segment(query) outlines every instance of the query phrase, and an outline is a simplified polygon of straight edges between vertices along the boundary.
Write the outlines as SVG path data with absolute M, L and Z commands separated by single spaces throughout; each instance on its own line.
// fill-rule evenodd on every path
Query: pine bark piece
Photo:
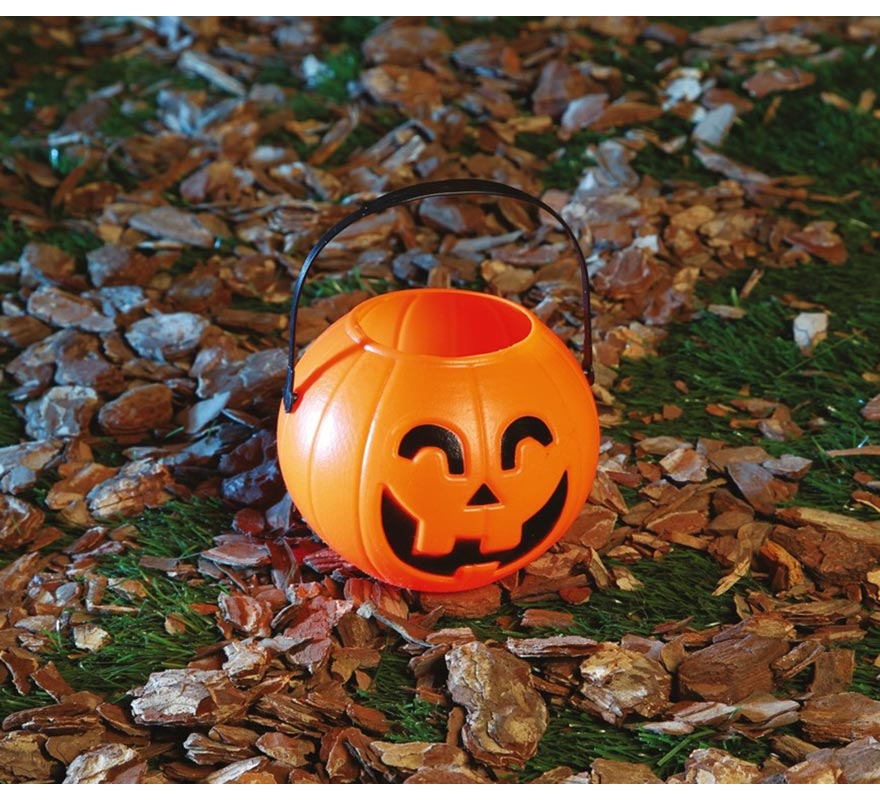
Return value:
M 260 751 L 271 758 L 293 767 L 302 767 L 308 763 L 308 756 L 315 752 L 315 744 L 309 739 L 293 737 L 279 732 L 270 732 L 264 734 L 257 739 L 256 746 Z
M 397 106 L 403 113 L 416 114 L 428 113 L 432 109 L 441 105 L 442 97 L 439 83 L 433 75 L 422 70 L 398 66 L 391 64 L 386 64 L 364 71 L 360 77 L 360 81 L 368 95 L 377 102 Z
M 45 519 L 45 513 L 39 509 L 18 498 L 8 495 L 0 495 L 0 550 L 13 550 L 31 542 L 36 538 L 37 534 Z
M 0 343 L 19 349 L 24 349 L 31 345 L 44 339 L 52 333 L 52 329 L 34 317 L 28 315 L 0 317 Z
M 57 328 L 74 327 L 84 331 L 103 333 L 115 330 L 114 320 L 99 313 L 91 303 L 74 294 L 49 286 L 44 286 L 36 290 L 28 299 L 27 307 L 30 314 L 44 322 Z
M 268 759 L 263 756 L 257 756 L 246 759 L 231 764 L 215 771 L 205 777 L 204 782 L 210 784 L 221 784 L 245 782 L 243 779 L 247 773 L 256 773 L 261 771 L 269 764 Z
M 880 522 L 862 521 L 852 517 L 816 508 L 793 506 L 778 511 L 777 517 L 794 526 L 809 526 L 823 533 L 833 533 L 876 549 L 876 554 L 880 556 Z
M 223 651 L 227 659 L 222 667 L 236 686 L 247 688 L 258 684 L 263 678 L 273 657 L 273 653 L 266 648 L 255 642 L 248 640 L 244 641 L 234 641 L 225 646 Z
M 97 287 L 120 285 L 146 285 L 156 271 L 156 264 L 149 259 L 123 246 L 115 244 L 107 244 L 86 254 L 88 269 L 93 285 Z
M 93 389 L 81 386 L 54 386 L 39 399 L 27 404 L 25 408 L 26 424 L 26 432 L 33 440 L 43 440 L 52 437 L 72 437 L 87 433 L 90 422 L 99 405 L 99 397 Z
M 86 501 L 86 494 L 96 486 L 114 477 L 117 470 L 90 461 L 54 484 L 46 496 L 47 507 L 60 513 L 61 517 L 71 524 L 84 528 L 95 523 L 89 512 Z
M 691 448 L 679 448 L 666 455 L 660 462 L 661 467 L 669 478 L 679 483 L 690 482 L 701 482 L 706 480 L 708 460 L 704 455 Z
M 248 695 L 233 686 L 225 672 L 218 670 L 171 669 L 150 674 L 146 684 L 133 691 L 132 712 L 135 722 L 145 725 L 211 725 L 243 717 L 249 700 Z
M 3 728 L 9 730 L 18 728 L 40 732 L 48 735 L 78 733 L 85 732 L 100 724 L 100 717 L 92 710 L 97 696 L 89 695 L 85 698 L 74 695 L 65 702 L 16 711 L 10 714 L 3 720 Z
M 391 63 L 403 66 L 415 66 L 427 57 L 438 56 L 448 52 L 453 48 L 453 44 L 446 34 L 439 29 L 427 26 L 409 25 L 396 25 L 386 28 L 382 25 L 365 39 L 361 49 L 369 63 Z
M 775 489 L 775 484 L 779 482 L 773 476 L 771 472 L 758 464 L 746 462 L 728 464 L 727 469 L 729 474 L 745 498 L 756 511 L 763 514 L 770 515 L 774 513 L 779 494 Z
M 877 547 L 853 540 L 831 530 L 823 531 L 810 527 L 791 528 L 783 526 L 776 526 L 770 536 L 771 541 L 780 545 L 806 568 L 822 579 L 834 584 L 843 584 L 862 580 L 872 564 L 876 563 Z
M 160 206 L 136 214 L 130 218 L 129 223 L 132 227 L 153 237 L 204 248 L 212 248 L 217 237 L 197 215 L 180 210 L 172 206 Z
M 842 748 L 829 748 L 818 750 L 807 754 L 805 761 L 785 772 L 788 783 L 799 782 L 792 779 L 792 772 L 800 779 L 798 767 L 826 765 L 838 768 L 843 782 L 850 784 L 880 783 L 880 741 L 872 737 L 867 737 L 855 741 Z
M 452 700 L 466 708 L 467 717 L 462 734 L 464 744 L 477 760 L 495 767 L 520 766 L 534 755 L 549 722 L 547 709 L 543 699 L 532 686 L 531 671 L 527 663 L 503 650 L 488 647 L 478 641 L 451 648 L 445 657 L 449 672 L 447 684 Z
M 230 764 L 253 756 L 255 751 L 247 744 L 232 743 L 215 739 L 200 733 L 192 733 L 182 742 L 188 759 L 197 764 L 204 765 Z
M 122 743 L 110 743 L 91 750 L 76 757 L 68 767 L 63 784 L 141 783 L 147 767 L 146 761 L 141 758 L 136 750 Z
M 849 689 L 853 676 L 855 664 L 855 654 L 853 650 L 847 649 L 833 649 L 819 654 L 815 660 L 814 677 L 809 689 L 814 697 L 845 692 Z
M 641 102 L 620 100 L 606 107 L 599 118 L 589 126 L 590 129 L 600 131 L 614 127 L 631 125 L 636 123 L 647 122 L 663 115 L 662 107 Z
M 571 526 L 562 538 L 561 542 L 579 545 L 583 547 L 590 547 L 600 552 L 609 544 L 618 518 L 618 512 L 591 503 L 587 503 L 575 519 Z
M 42 470 L 49 468 L 61 450 L 62 440 L 54 439 L 36 442 L 26 442 L 21 444 L 0 448 L 0 491 L 15 495 L 32 487 L 36 482 Z
M 737 117 L 737 109 L 732 104 L 726 103 L 717 106 L 709 111 L 701 121 L 696 125 L 692 134 L 694 139 L 715 147 L 721 147 Z
M 45 736 L 41 734 L 21 731 L 14 731 L 0 737 L 0 780 L 11 783 L 36 782 L 50 782 L 60 769 L 60 764 L 44 756 L 42 747 L 46 740 Z
M 607 93 L 594 93 L 577 97 L 569 102 L 562 115 L 560 126 L 560 139 L 566 141 L 577 132 L 588 127 L 601 117 L 608 103 L 609 97 Z
M 14 646 L 0 652 L 0 660 L 6 667 L 12 676 L 14 685 L 19 694 L 24 695 L 29 694 L 32 688 L 29 679 L 30 675 L 38 668 L 39 661 L 34 655 L 20 647 Z
M 501 604 L 501 589 L 497 582 L 484 587 L 462 592 L 439 593 L 425 592 L 420 593 L 419 598 L 421 608 L 427 612 L 442 608 L 446 616 L 468 619 L 477 619 L 482 618 L 498 610 Z
M 142 357 L 164 363 L 188 354 L 196 349 L 209 323 L 207 319 L 191 312 L 178 312 L 147 317 L 132 324 L 126 333 L 125 338 L 134 350 Z
M 590 782 L 596 784 L 660 784 L 664 783 L 646 764 L 626 762 L 597 757 L 591 764 L 592 773 Z
M 650 659 L 640 653 L 622 648 L 613 643 L 602 643 L 580 665 L 579 670 L 584 682 L 580 690 L 586 699 L 587 706 L 609 723 L 618 725 L 634 713 L 646 718 L 652 718 L 667 708 L 670 702 L 672 678 L 659 662 Z
M 104 432 L 111 436 L 125 436 L 144 433 L 150 430 L 167 425 L 173 417 L 172 392 L 165 384 L 145 384 L 128 390 L 118 397 L 103 406 L 98 413 L 98 423 Z
M 62 702 L 65 697 L 74 694 L 73 688 L 64 680 L 53 662 L 49 662 L 36 670 L 31 674 L 31 678 L 35 684 L 52 696 L 56 702 Z
M 445 766 L 443 767 L 423 767 L 402 782 L 405 784 L 482 784 L 490 782 L 467 766 Z
M 21 286 L 34 287 L 43 284 L 51 284 L 63 286 L 71 286 L 75 281 L 75 275 L 76 265 L 74 257 L 65 251 L 51 244 L 30 242 L 25 247 L 19 260 L 21 267 Z
M 788 645 L 784 640 L 749 635 L 744 638 L 722 641 L 697 651 L 687 656 L 679 667 L 678 674 L 681 691 L 683 695 L 695 695 L 704 699 L 728 703 L 735 703 L 757 692 L 770 692 L 773 687 L 773 675 L 770 668 L 771 662 L 787 653 Z
M 129 517 L 140 513 L 146 508 L 160 507 L 174 497 L 168 490 L 175 485 L 167 466 L 145 459 L 129 462 L 113 477 L 99 484 L 88 493 L 87 498 L 89 511 L 97 519 L 107 519 L 118 516 Z
M 793 91 L 811 85 L 815 80 L 815 75 L 797 67 L 764 70 L 755 74 L 743 83 L 743 87 L 754 97 L 760 99 L 769 94 L 781 91 Z
M 761 777 L 760 768 L 756 765 L 738 758 L 723 750 L 715 748 L 705 748 L 693 751 L 686 760 L 683 779 L 675 782 L 690 784 L 746 784 L 757 783 Z
M 814 742 L 849 742 L 858 738 L 867 736 L 880 737 L 880 702 L 857 692 L 844 692 L 810 699 L 805 704 L 801 712 L 801 721 L 806 738 Z
M 519 658 L 582 657 L 593 653 L 599 645 L 597 641 L 586 637 L 571 635 L 560 635 L 543 638 L 518 639 L 508 638 L 505 645 L 508 650 Z
M 413 772 L 426 768 L 465 767 L 468 762 L 468 756 L 461 748 L 443 743 L 411 742 L 403 743 L 395 743 L 376 741 L 370 745 L 385 765 L 398 769 Z
M 223 594 L 219 601 L 219 606 L 225 620 L 238 630 L 249 636 L 256 636 L 265 637 L 271 635 L 272 610 L 267 604 L 254 597 L 238 592 Z
M 867 420 L 873 422 L 880 422 L 880 393 L 869 400 L 861 410 L 861 415 Z

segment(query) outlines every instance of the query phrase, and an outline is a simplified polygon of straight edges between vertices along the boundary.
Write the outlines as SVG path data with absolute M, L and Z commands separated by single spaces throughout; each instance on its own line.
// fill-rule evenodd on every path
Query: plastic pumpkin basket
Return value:
M 406 187 L 369 202 L 328 230 L 309 252 L 299 274 L 291 306 L 288 374 L 278 421 L 278 454 L 283 477 L 297 510 L 328 545 L 364 572 L 393 585 L 428 591 L 458 591 L 484 585 L 504 577 L 541 555 L 564 534 L 583 506 L 591 488 L 598 461 L 599 429 L 592 389 L 589 285 L 585 260 L 574 233 L 556 211 L 533 196 L 504 184 L 480 180 L 449 180 Z M 394 206 L 432 196 L 482 194 L 512 198 L 536 206 L 553 216 L 573 242 L 580 263 L 586 336 L 582 365 L 544 323 L 522 306 L 496 296 L 461 290 L 415 289 L 386 293 L 363 302 L 317 337 L 296 365 L 296 313 L 308 269 L 327 244 L 351 223 Z

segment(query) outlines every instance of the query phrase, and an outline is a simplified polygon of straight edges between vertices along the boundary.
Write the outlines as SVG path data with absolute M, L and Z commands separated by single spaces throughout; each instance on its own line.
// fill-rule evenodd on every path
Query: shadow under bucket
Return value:
M 325 542 L 356 567 L 390 584 L 429 591 L 462 591 L 497 580 L 532 561 L 563 536 L 589 495 L 598 460 L 599 432 L 595 405 L 586 375 L 590 363 L 580 365 L 557 336 L 527 309 L 505 299 L 464 290 L 414 289 L 377 296 L 360 304 L 319 336 L 293 370 L 295 347 L 291 341 L 291 370 L 278 420 L 278 454 L 284 480 L 299 512 Z M 372 210 L 434 194 L 484 193 L 523 196 L 518 190 L 485 181 L 451 181 L 414 187 L 379 198 Z M 314 248 L 301 271 L 298 289 L 316 252 Z M 545 204 L 525 194 L 531 204 Z

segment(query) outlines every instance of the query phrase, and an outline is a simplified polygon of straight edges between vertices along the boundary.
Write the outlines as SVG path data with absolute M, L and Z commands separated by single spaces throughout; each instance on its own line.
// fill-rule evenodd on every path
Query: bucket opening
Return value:
M 411 290 L 388 293 L 365 304 L 357 315 L 357 322 L 367 338 L 379 345 L 406 354 L 455 358 L 487 354 L 508 348 L 525 339 L 532 330 L 533 321 L 525 309 L 493 296 L 454 290 Z

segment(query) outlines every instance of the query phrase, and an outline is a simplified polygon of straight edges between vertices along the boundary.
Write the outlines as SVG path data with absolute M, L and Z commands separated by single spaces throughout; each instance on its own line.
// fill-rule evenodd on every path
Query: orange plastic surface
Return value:
M 298 400 L 289 414 L 281 408 L 278 424 L 278 454 L 284 480 L 299 512 L 326 543 L 363 571 L 391 584 L 426 591 L 457 591 L 476 587 L 502 578 L 541 555 L 564 534 L 586 501 L 597 469 L 599 430 L 593 395 L 577 361 L 559 339 L 527 309 L 494 296 L 454 290 L 423 289 L 400 291 L 369 299 L 333 325 L 312 343 L 296 368 Z

